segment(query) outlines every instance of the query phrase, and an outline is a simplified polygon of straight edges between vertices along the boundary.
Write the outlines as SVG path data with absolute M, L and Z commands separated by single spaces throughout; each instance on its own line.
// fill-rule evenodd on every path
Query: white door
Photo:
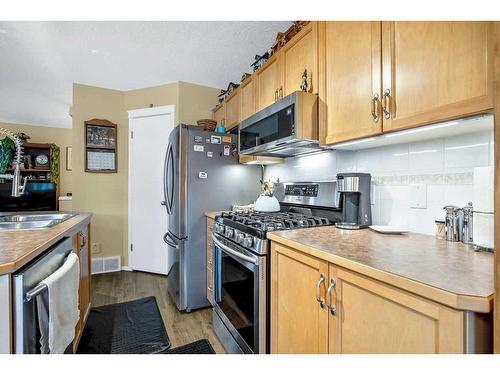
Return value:
M 162 237 L 168 229 L 167 214 L 164 207 L 160 204 L 163 199 L 163 171 L 165 154 L 168 143 L 169 135 L 174 125 L 174 106 L 166 106 L 129 111 L 129 128 L 130 132 L 129 155 L 129 265 L 133 270 L 137 270 L 162 274 L 167 274 L 169 268 L 167 257 L 167 246 Z

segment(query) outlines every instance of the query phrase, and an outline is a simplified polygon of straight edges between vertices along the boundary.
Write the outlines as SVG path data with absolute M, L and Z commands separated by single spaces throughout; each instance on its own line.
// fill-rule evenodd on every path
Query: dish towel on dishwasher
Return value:
M 52 274 L 42 281 L 48 288 L 47 292 L 40 294 L 36 296 L 40 334 L 41 354 L 59 354 L 63 353 L 74 338 L 75 332 L 75 327 L 79 319 L 80 313 L 78 307 L 78 299 L 79 277 L 80 272 L 79 265 L 79 258 L 75 253 L 71 252 L 67 257 L 63 265 Z

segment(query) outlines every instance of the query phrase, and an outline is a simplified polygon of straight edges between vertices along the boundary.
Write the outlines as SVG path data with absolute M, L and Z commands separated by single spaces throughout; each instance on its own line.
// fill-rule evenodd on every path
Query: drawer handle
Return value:
M 330 310 L 331 314 L 335 316 L 337 311 L 336 306 L 337 301 L 336 286 L 336 280 L 332 279 L 330 280 L 330 284 L 327 290 L 327 296 L 326 294 L 327 302 L 327 308 Z M 331 294 L 332 288 L 335 292 L 335 306 L 332 306 L 331 301 Z
M 379 97 L 378 93 L 375 93 L 372 98 L 371 103 L 371 113 L 374 124 L 379 122 L 380 115 L 379 117 Z
M 325 301 L 321 299 L 320 295 L 321 285 L 322 284 L 324 283 L 325 278 L 323 274 L 321 274 L 319 279 L 316 285 L 316 299 L 322 308 L 324 308 L 324 305 Z
M 391 115 L 390 102 L 391 98 L 390 97 L 390 89 L 386 89 L 384 92 L 383 101 L 383 108 L 382 108 L 384 115 L 385 119 L 390 119 Z

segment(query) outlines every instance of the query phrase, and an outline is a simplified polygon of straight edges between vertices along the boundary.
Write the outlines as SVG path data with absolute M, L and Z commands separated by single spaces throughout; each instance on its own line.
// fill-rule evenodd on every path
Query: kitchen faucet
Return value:
M 0 174 L 0 178 L 13 180 L 12 184 L 12 188 L 11 195 L 14 197 L 18 197 L 24 194 L 25 189 L 27 180 L 27 176 L 21 179 L 20 172 L 20 167 L 22 152 L 22 146 L 20 141 L 18 137 L 12 132 L 4 128 L 0 128 L 0 134 L 3 134 L 14 141 L 16 148 L 16 154 L 13 163 L 14 174 Z

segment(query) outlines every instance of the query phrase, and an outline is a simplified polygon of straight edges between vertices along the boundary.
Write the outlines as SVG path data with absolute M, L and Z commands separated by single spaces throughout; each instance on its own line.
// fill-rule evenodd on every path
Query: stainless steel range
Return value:
M 280 202 L 281 211 L 273 213 L 265 212 L 225 212 L 216 217 L 212 237 L 214 244 L 214 329 L 228 352 L 236 353 L 269 353 L 269 283 L 268 276 L 270 267 L 269 244 L 266 234 L 271 231 L 295 229 L 331 225 L 341 219 L 341 211 L 338 207 L 338 195 L 336 191 L 336 182 L 326 182 L 290 183 L 280 184 L 274 192 Z

